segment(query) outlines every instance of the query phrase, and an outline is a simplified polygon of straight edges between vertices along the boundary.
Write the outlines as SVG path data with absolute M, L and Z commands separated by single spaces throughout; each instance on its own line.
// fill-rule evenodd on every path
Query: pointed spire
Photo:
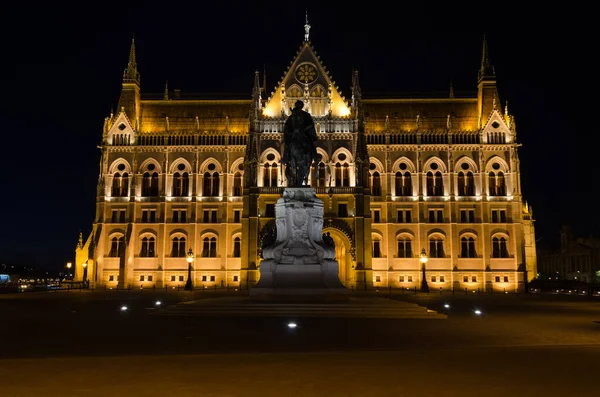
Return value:
M 307 12 L 306 10 L 306 16 L 304 28 L 305 32 L 305 36 L 304 40 L 305 42 L 309 42 L 309 32 L 311 27 L 308 21 L 308 17 Z
M 264 64 L 263 67 L 263 80 L 262 91 L 265 95 L 266 97 L 266 64 Z
M 164 95 L 163 99 L 165 100 L 169 100 L 168 83 L 168 79 L 165 84 Z
M 479 73 L 479 79 L 486 77 L 495 77 L 495 72 L 493 67 L 490 62 L 489 55 L 487 40 L 486 36 L 484 34 L 481 65 Z
M 83 238 L 82 233 L 80 230 L 78 241 L 77 248 L 82 248 L 83 246 Z
M 450 83 L 449 98 L 454 98 L 454 90 L 452 80 Z
M 260 75 L 258 70 L 256 70 L 255 73 L 254 83 L 253 90 L 253 99 L 255 99 L 260 96 L 261 89 L 260 82 Z
M 139 84 L 140 76 L 137 69 L 137 64 L 136 60 L 135 47 L 134 37 L 132 37 L 132 41 L 131 43 L 129 56 L 128 63 L 123 75 L 123 83 L 134 83 Z

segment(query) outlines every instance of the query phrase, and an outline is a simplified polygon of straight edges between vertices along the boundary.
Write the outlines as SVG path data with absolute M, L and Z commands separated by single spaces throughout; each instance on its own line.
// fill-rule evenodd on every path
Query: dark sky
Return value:
M 254 71 L 266 67 L 268 92 L 272 91 L 302 42 L 305 10 L 312 26 L 310 40 L 344 95 L 349 98 L 352 68 L 359 70 L 363 93 L 386 92 L 447 91 L 452 80 L 456 91 L 476 89 L 484 33 L 488 40 L 491 60 L 496 70 L 501 102 L 507 101 L 516 121 L 521 161 L 523 193 L 533 208 L 539 243 L 554 243 L 561 223 L 573 224 L 576 234 L 586 235 L 598 230 L 600 215 L 577 204 L 578 197 L 589 191 L 589 178 L 600 171 L 593 158 L 594 140 L 578 129 L 581 85 L 575 83 L 581 78 L 579 45 L 586 36 L 580 27 L 568 31 L 561 22 L 576 16 L 569 8 L 545 9 L 543 17 L 537 11 L 494 5 L 463 6 L 455 4 L 415 5 L 387 1 L 341 6 L 323 2 L 268 2 L 169 2 L 135 4 L 82 2 L 80 8 L 62 7 L 57 3 L 12 5 L 4 9 L 1 33 L 2 142 L 0 262 L 58 269 L 72 259 L 79 232 L 90 233 L 95 211 L 95 195 L 103 120 L 118 101 L 123 70 L 126 65 L 131 38 L 135 36 L 142 92 L 163 92 L 165 81 L 184 92 L 226 92 L 251 94 Z

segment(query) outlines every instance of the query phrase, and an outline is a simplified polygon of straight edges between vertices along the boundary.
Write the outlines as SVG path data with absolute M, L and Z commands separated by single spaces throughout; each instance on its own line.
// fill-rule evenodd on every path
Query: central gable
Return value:
M 350 107 L 332 79 L 311 45 L 307 40 L 300 48 L 296 54 L 295 59 L 291 62 L 282 78 L 277 84 L 275 89 L 267 100 L 262 114 L 268 117 L 284 117 L 289 115 L 296 101 L 300 100 L 305 103 L 304 110 L 308 111 L 314 117 L 323 117 L 327 116 L 338 117 L 344 117 L 350 115 Z

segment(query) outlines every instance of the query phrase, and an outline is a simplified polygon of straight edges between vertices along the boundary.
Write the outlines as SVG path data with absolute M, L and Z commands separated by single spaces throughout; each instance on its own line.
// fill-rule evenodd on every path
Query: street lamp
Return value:
M 191 248 L 191 246 L 187 254 L 186 259 L 188 263 L 188 277 L 185 285 L 184 290 L 190 291 L 193 289 L 193 285 L 191 273 L 192 269 L 192 263 L 194 260 L 194 254 Z
M 84 285 L 86 284 L 87 276 L 87 261 L 82 264 L 83 270 L 83 277 L 82 281 Z
M 68 270 L 68 276 L 70 279 L 71 275 L 70 270 L 72 266 L 72 262 L 68 262 L 66 265 L 66 266 Z
M 429 289 L 426 277 L 426 264 L 428 260 L 428 257 L 426 252 L 424 248 L 423 248 L 420 254 L 420 258 L 419 259 L 422 264 L 422 274 L 421 289 L 420 287 L 421 292 L 429 292 Z

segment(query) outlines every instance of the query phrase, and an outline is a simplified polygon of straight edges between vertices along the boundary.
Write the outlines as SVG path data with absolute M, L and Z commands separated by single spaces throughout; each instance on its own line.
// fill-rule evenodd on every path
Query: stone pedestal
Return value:
M 335 248 L 323 241 L 322 235 L 324 210 L 322 200 L 316 197 L 315 189 L 307 187 L 284 188 L 283 197 L 276 203 L 276 215 L 277 237 L 275 243 L 263 249 L 263 260 L 260 265 L 260 280 L 250 291 L 250 297 L 255 300 L 317 301 L 346 300 L 349 292 L 340 281 L 338 275 L 338 263 L 335 259 Z

